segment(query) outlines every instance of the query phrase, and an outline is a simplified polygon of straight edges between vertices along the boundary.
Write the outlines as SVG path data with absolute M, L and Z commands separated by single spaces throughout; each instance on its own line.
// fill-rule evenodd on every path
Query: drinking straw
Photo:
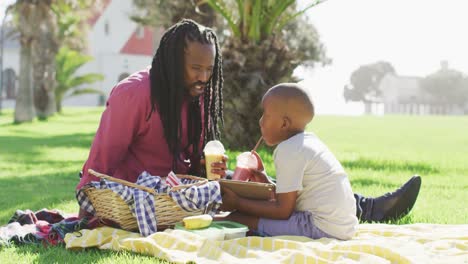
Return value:
M 251 151 L 251 153 L 252 155 L 254 151 L 255 152 L 257 148 L 258 148 L 262 141 L 262 137 L 260 137 L 255 146 Z

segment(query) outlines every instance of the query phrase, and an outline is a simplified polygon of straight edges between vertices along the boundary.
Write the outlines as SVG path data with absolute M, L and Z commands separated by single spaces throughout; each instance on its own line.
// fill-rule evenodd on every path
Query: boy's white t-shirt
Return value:
M 296 211 L 310 211 L 314 221 L 314 225 L 324 232 L 337 238 L 345 240 L 349 239 L 354 235 L 358 222 L 356 215 L 356 209 L 355 200 L 348 177 L 340 163 L 320 139 L 314 133 L 300 133 L 280 143 L 274 151 L 274 161 L 276 172 L 276 193 L 284 193 L 298 191 L 298 196 L 296 202 Z

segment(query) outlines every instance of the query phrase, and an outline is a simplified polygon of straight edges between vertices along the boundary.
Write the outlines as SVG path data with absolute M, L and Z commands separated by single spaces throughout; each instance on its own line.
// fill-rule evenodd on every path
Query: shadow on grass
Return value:
M 357 179 L 352 179 L 351 181 L 351 185 L 354 186 L 358 185 L 363 186 L 369 187 L 370 186 L 375 186 L 384 187 L 390 191 L 392 191 L 396 188 L 401 186 L 401 184 L 397 183 L 391 183 L 382 179 L 383 178 L 375 179 L 364 178 L 361 178 Z
M 40 174 L 36 175 L 17 177 L 18 176 L 0 178 L 0 201 L 2 201 L 0 217 L 0 225 L 6 224 L 17 209 L 23 210 L 28 209 L 35 211 L 45 208 L 53 209 L 58 204 L 68 201 L 72 201 L 76 200 L 75 195 L 75 187 L 79 180 L 77 173 L 78 170 L 63 170 L 60 172 L 44 175 Z
M 360 158 L 356 160 L 345 160 L 341 162 L 343 166 L 347 169 L 364 169 L 380 171 L 384 170 L 391 171 L 407 171 L 413 174 L 424 174 L 439 173 L 440 170 L 432 166 L 425 163 L 419 162 L 389 161 L 391 160 L 377 160 Z
M 390 224 L 397 225 L 410 224 L 414 223 L 413 216 L 411 212 L 411 210 L 407 215 L 399 219 L 397 219 L 389 220 L 381 223 L 386 224 Z M 369 222 L 361 221 L 362 220 L 358 221 L 362 224 L 379 224 L 382 222 Z
M 48 159 L 43 156 L 45 148 L 50 149 L 50 155 L 60 155 L 64 153 L 63 148 L 76 148 L 89 149 L 95 133 L 77 133 L 66 135 L 43 137 L 22 136 L 19 132 L 20 135 L 14 136 L 0 136 L 0 156 L 2 156 L 5 163 L 1 167 L 8 166 L 16 163 L 20 165 L 24 168 L 30 167 L 36 165 L 45 165 L 56 166 L 58 168 L 77 162 L 74 160 L 61 162 L 46 160 Z M 53 151 L 54 148 L 62 148 L 61 150 L 56 152 Z M 80 170 L 81 164 L 77 164 L 77 170 Z M 79 161 L 83 164 L 84 161 Z M 20 175 L 21 171 L 18 172 Z
M 91 142 L 94 136 L 94 133 L 74 133 L 74 134 L 54 136 L 32 137 L 17 135 L 19 136 L 0 136 L 0 154 L 8 154 L 8 156 L 20 154 L 27 156 L 35 156 L 37 153 L 36 148 L 45 146 L 50 147 L 75 147 L 89 149 L 91 145 Z M 25 132 L 19 131 L 18 134 L 21 134 Z

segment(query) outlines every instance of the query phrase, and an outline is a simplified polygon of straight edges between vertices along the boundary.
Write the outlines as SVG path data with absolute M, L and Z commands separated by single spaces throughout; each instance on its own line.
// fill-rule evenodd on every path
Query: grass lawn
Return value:
M 414 174 L 421 174 L 423 183 L 419 198 L 410 216 L 403 219 L 397 223 L 419 223 L 468 224 L 468 208 L 463 201 L 468 201 L 468 117 L 412 117 L 406 116 L 366 117 L 349 117 L 317 116 L 309 128 L 315 132 L 330 148 L 348 171 L 354 191 L 367 195 L 379 195 L 396 188 Z M 98 124 L 102 108 L 65 108 L 63 114 L 56 116 L 45 122 L 36 121 L 28 124 L 12 125 L 12 111 L 4 111 L 0 118 L 0 225 L 6 224 L 16 209 L 25 209 L 38 210 L 44 208 L 57 208 L 65 212 L 77 212 L 78 208 L 74 196 L 74 190 L 78 180 L 77 174 L 87 156 L 89 148 Z M 40 246 L 5 247 L 0 250 L 0 263 L 29 263 L 33 262 L 82 263 L 154 263 L 155 258 L 129 253 L 122 253 L 88 250 L 81 252 L 71 252 L 60 247 L 52 248 L 44 248 Z M 267 166 L 267 173 L 274 175 L 270 149 L 263 148 L 260 152 Z M 233 168 L 235 157 L 238 152 L 230 151 L 231 160 L 229 166 Z

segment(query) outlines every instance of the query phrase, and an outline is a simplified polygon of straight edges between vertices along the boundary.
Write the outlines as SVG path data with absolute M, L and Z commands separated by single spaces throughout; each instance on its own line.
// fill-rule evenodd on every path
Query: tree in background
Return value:
M 57 68 L 56 75 L 57 86 L 55 90 L 55 99 L 57 111 L 61 113 L 62 107 L 62 100 L 67 96 L 69 97 L 84 94 L 94 93 L 99 94 L 104 94 L 101 90 L 90 87 L 83 87 L 83 85 L 91 84 L 104 79 L 104 75 L 91 73 L 80 75 L 76 73 L 79 68 L 88 62 L 92 60 L 92 57 L 83 55 L 76 51 L 72 50 L 65 46 L 60 49 L 56 57 L 56 64 Z
M 32 43 L 36 37 L 35 21 L 39 20 L 39 14 L 34 12 L 34 4 L 24 1 L 17 1 L 16 3 L 8 7 L 13 11 L 15 24 L 19 33 L 20 49 L 20 68 L 18 93 L 16 97 L 14 120 L 15 123 L 27 122 L 33 120 L 35 116 L 35 112 L 33 100 L 32 58 Z
M 57 18 L 55 14 L 52 10 L 53 0 L 18 0 L 12 6 L 15 16 L 15 25 L 20 34 L 21 53 L 20 64 L 19 86 L 16 109 L 18 109 L 18 114 L 15 113 L 15 122 L 31 121 L 34 117 L 34 111 L 31 111 L 31 104 L 30 100 L 32 99 L 36 115 L 41 119 L 45 119 L 55 113 L 55 102 L 54 98 L 55 78 L 55 55 L 59 48 L 58 43 L 55 37 L 57 34 Z M 31 88 L 33 96 L 30 96 Z
M 322 1 L 315 1 L 303 10 L 297 13 L 295 1 L 236 1 L 237 8 L 231 8 L 221 5 L 221 1 L 209 1 L 227 20 L 233 34 L 227 38 L 223 48 L 225 79 L 225 137 L 231 146 L 248 148 L 253 146 L 260 135 L 258 120 L 261 115 L 260 100 L 267 89 L 278 83 L 296 81 L 292 75 L 294 70 L 300 65 L 313 65 L 313 62 L 325 62 L 324 50 L 319 40 L 318 34 L 315 29 L 302 14 L 308 9 L 320 3 Z M 238 13 L 230 11 L 236 9 Z
M 421 86 L 422 90 L 432 95 L 433 103 L 438 104 L 456 104 L 462 107 L 468 100 L 468 77 L 464 74 L 456 70 L 450 69 L 444 66 L 443 68 L 434 73 L 427 76 L 421 82 Z
M 13 10 L 15 27 L 19 34 L 19 38 L 21 46 L 20 57 L 20 64 L 19 85 L 15 108 L 15 114 L 14 121 L 17 123 L 32 121 L 36 115 L 39 119 L 46 119 L 56 112 L 55 89 L 56 83 L 55 76 L 56 72 L 55 63 L 55 57 L 60 47 L 66 44 L 73 46 L 72 42 L 79 43 L 86 43 L 81 40 L 79 42 L 72 38 L 71 32 L 76 32 L 73 21 L 83 21 L 83 16 L 74 20 L 69 19 L 69 15 L 79 16 L 82 10 L 89 11 L 88 7 L 92 6 L 96 1 L 92 0 L 18 0 L 9 7 Z M 60 28 L 60 24 L 72 23 L 65 27 Z M 74 33 L 74 37 L 81 35 Z
M 215 27 L 219 26 L 221 21 L 214 10 L 207 4 L 205 0 L 173 1 L 161 0 L 133 0 L 134 5 L 138 8 L 138 11 L 131 15 L 131 19 L 136 22 L 143 25 L 160 26 L 164 28 L 167 28 L 184 18 L 190 18 L 207 27 Z
M 225 142 L 232 148 L 248 148 L 253 146 L 260 135 L 258 120 L 261 115 L 260 101 L 265 91 L 270 87 L 280 82 L 289 81 L 296 81 L 292 75 L 294 69 L 300 65 L 313 65 L 313 62 L 327 62 L 322 45 L 315 29 L 302 14 L 307 10 L 324 1 L 313 1 L 300 11 L 296 10 L 296 0 L 247 0 L 225 1 L 217 0 L 195 1 L 175 1 L 169 2 L 157 0 L 133 0 L 140 3 L 146 2 L 149 6 L 139 5 L 146 12 L 159 12 L 161 18 L 165 17 L 165 25 L 169 25 L 175 22 L 181 17 L 176 14 L 185 13 L 187 18 L 191 18 L 216 30 L 222 43 L 224 80 L 224 109 L 225 117 L 224 132 Z M 225 20 L 203 16 L 213 11 Z M 177 7 L 194 11 L 190 12 L 183 12 L 177 11 Z M 210 12 L 206 4 L 214 10 Z
M 386 74 L 395 74 L 395 70 L 393 66 L 389 63 L 384 61 L 379 61 L 374 63 L 361 66 L 359 68 L 352 72 L 350 79 L 350 84 L 345 86 L 344 91 L 344 97 L 346 101 L 350 101 L 363 102 L 366 107 L 366 113 L 370 113 L 370 104 L 380 101 L 382 95 L 379 86 L 381 81 Z

